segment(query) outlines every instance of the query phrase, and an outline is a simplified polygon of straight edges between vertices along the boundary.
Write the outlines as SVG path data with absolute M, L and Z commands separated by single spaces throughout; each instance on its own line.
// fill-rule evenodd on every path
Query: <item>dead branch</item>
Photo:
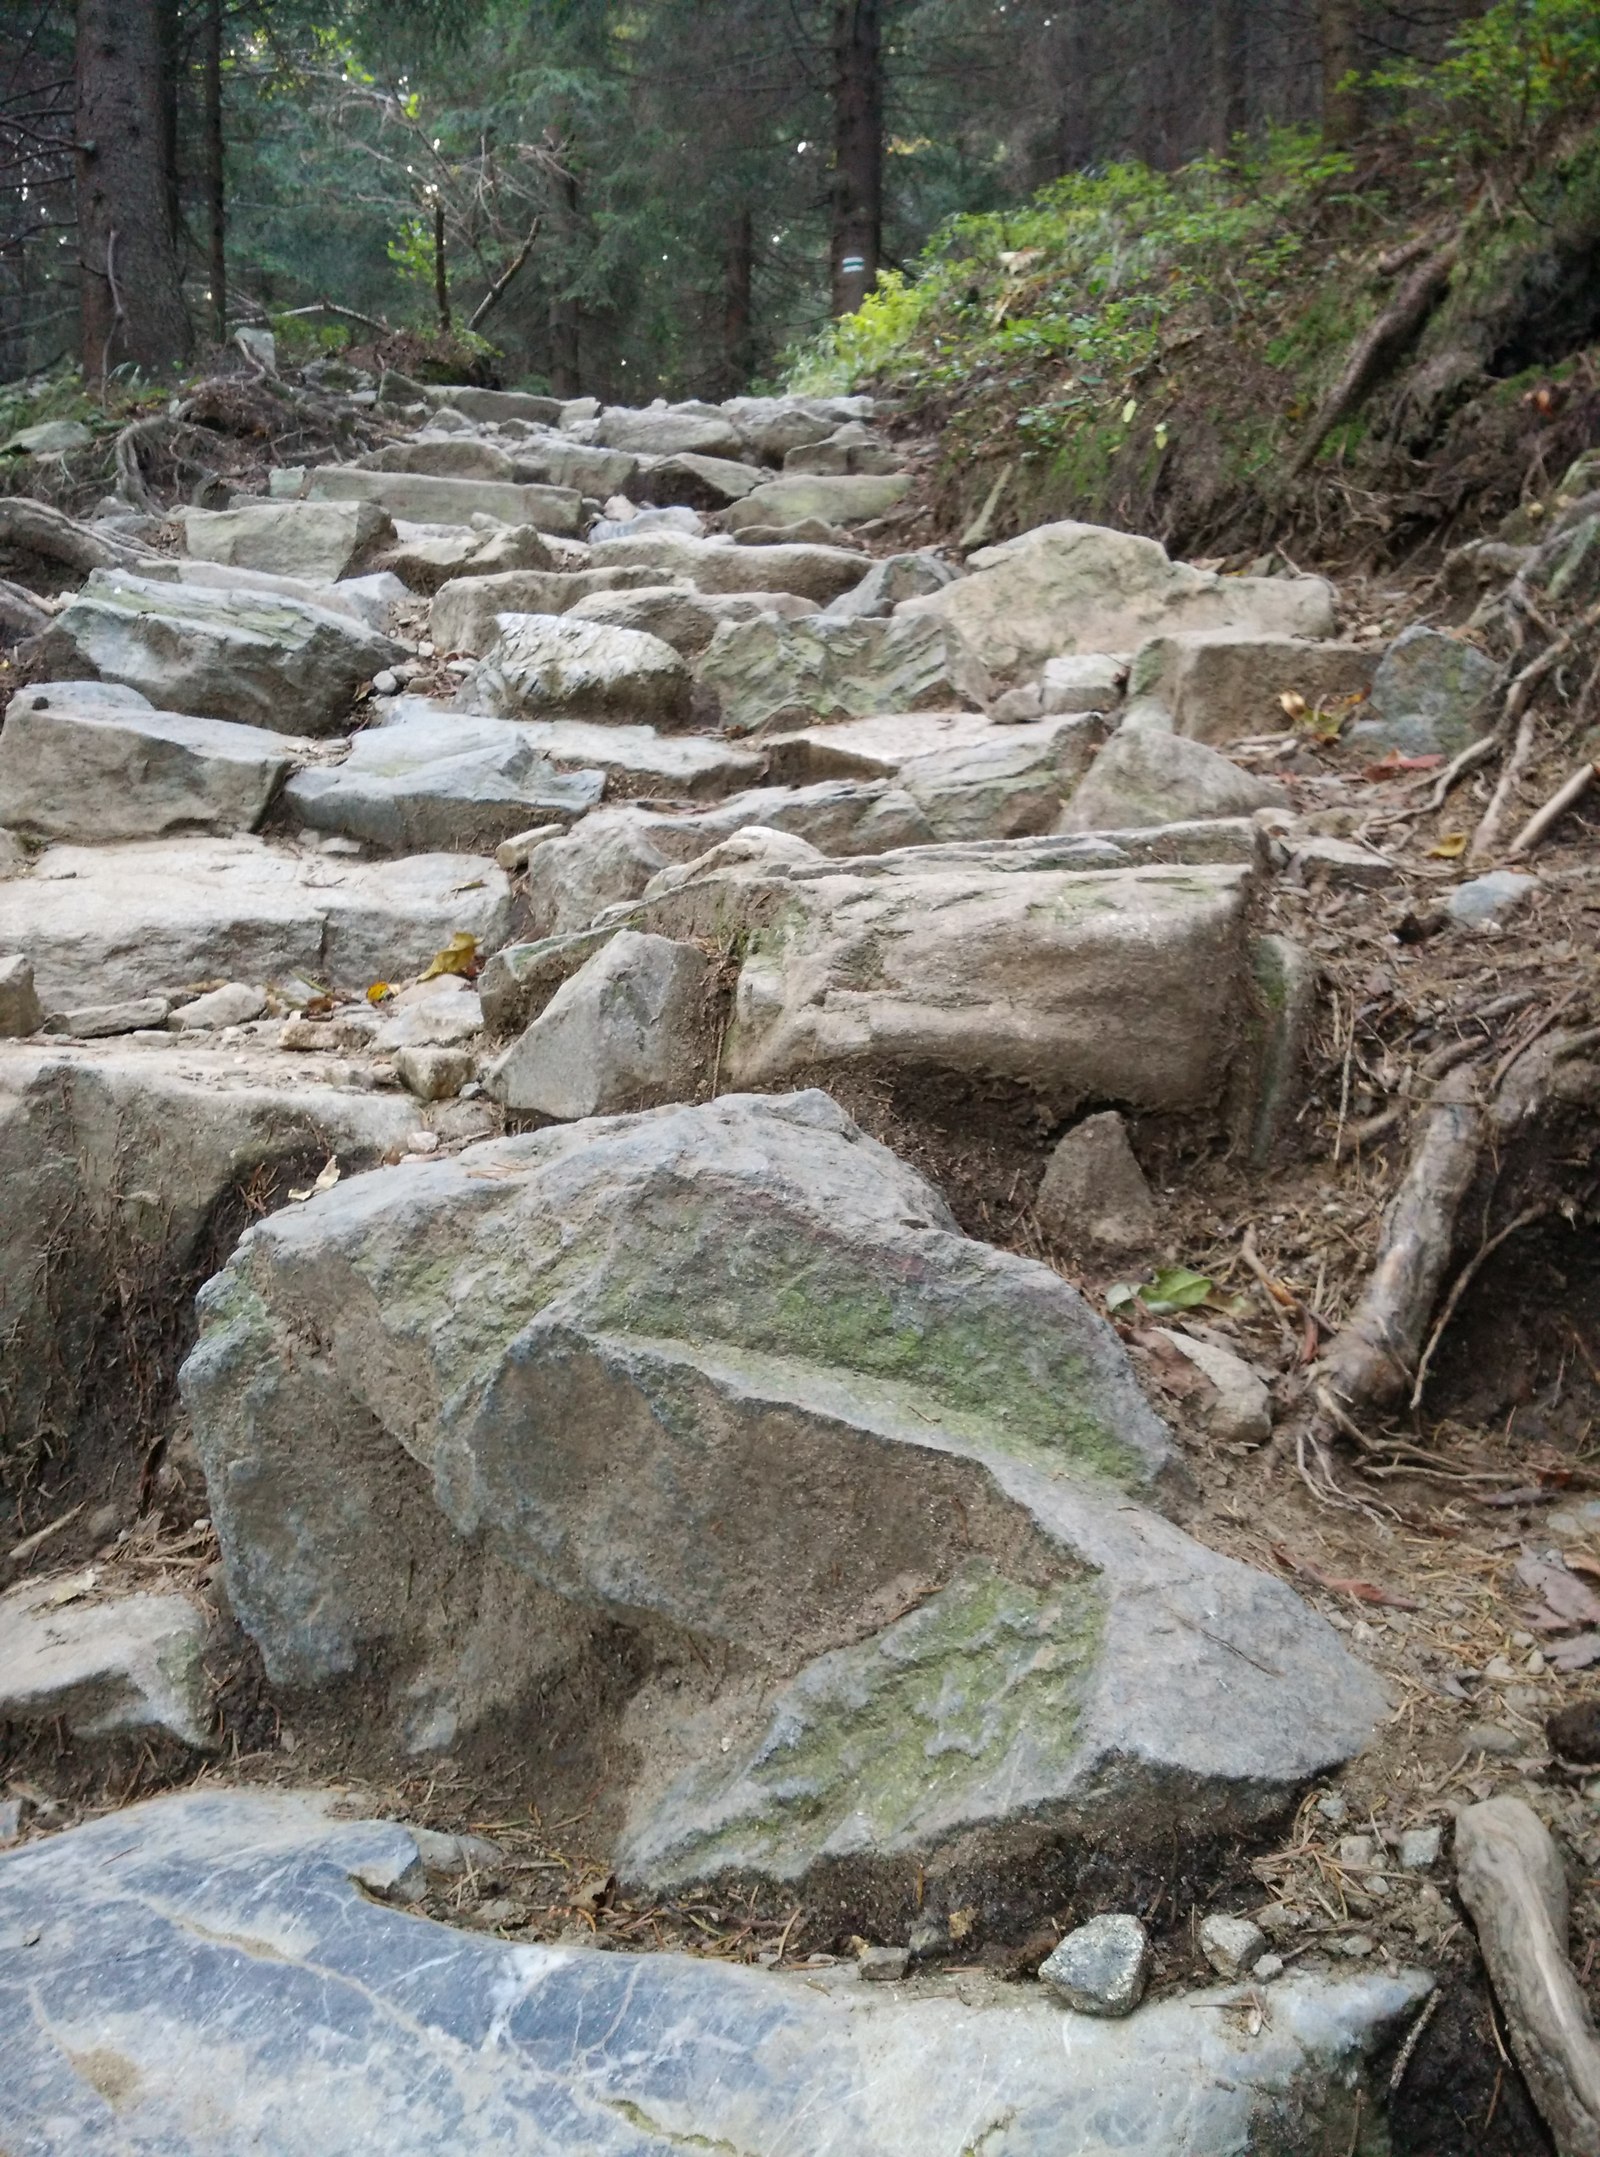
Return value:
M 1458 256 L 1459 239 L 1453 236 L 1414 271 L 1391 303 L 1357 342 L 1339 378 L 1323 402 L 1289 468 L 1291 477 L 1299 477 L 1309 468 L 1330 433 L 1357 407 L 1370 387 L 1419 334 L 1446 291 Z
M 292 319 L 324 314 L 328 314 L 373 330 L 385 336 L 396 335 L 392 325 L 379 318 L 375 318 L 324 299 L 309 305 L 294 309 L 280 311 L 282 317 Z
M 84 576 L 96 568 L 139 569 L 155 558 L 155 551 L 140 542 L 83 525 L 50 505 L 21 496 L 0 498 L 0 546 L 51 560 Z
M 1590 762 L 1580 766 L 1546 802 L 1529 819 L 1507 850 L 1507 859 L 1516 859 L 1533 850 L 1551 829 L 1586 793 L 1600 772 L 1600 764 Z
M 1519 1798 L 1499 1797 L 1464 1808 L 1456 1820 L 1457 1888 L 1477 1930 L 1481 1952 L 1506 2021 L 1512 2049 L 1561 2157 L 1600 2157 L 1600 2048 L 1582 1989 L 1567 1956 L 1569 1910 L 1565 1871 L 1552 1837 L 1529 1805 Z
M 491 287 L 470 318 L 467 329 L 475 333 L 528 260 L 542 225 L 542 218 L 535 217 L 520 251 Z
M 1454 1247 L 1457 1213 L 1479 1169 L 1487 1131 L 1487 1119 L 1470 1069 L 1451 1074 L 1439 1086 L 1428 1109 L 1404 1179 L 1383 1220 L 1378 1259 L 1358 1305 L 1323 1354 L 1318 1388 L 1341 1406 L 1337 1418 L 1344 1427 L 1353 1413 L 1393 1405 L 1408 1393 L 1423 1340 Z
M 1572 647 L 1577 636 L 1600 623 L 1600 602 L 1594 603 L 1570 630 L 1559 633 L 1547 649 L 1516 674 L 1508 688 L 1496 739 L 1503 743 L 1516 723 L 1516 734 L 1491 800 L 1468 846 L 1469 859 L 1483 859 L 1495 850 L 1502 821 L 1517 786 L 1532 757 L 1536 735 L 1532 706 L 1533 691 Z

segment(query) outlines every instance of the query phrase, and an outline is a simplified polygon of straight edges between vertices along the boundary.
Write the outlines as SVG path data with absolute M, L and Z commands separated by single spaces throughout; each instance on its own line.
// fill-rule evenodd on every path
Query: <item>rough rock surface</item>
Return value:
M 870 566 L 865 556 L 843 547 L 796 543 L 754 549 L 665 529 L 607 539 L 592 548 L 592 567 L 647 566 L 658 573 L 657 581 L 682 581 L 704 592 L 786 591 L 824 604 L 857 585 Z
M 93 1739 L 161 1731 L 194 1748 L 207 1745 L 210 1716 L 202 1657 L 206 1625 L 198 1609 L 180 1594 L 146 1594 L 96 1599 L 91 1576 L 78 1579 L 36 1578 L 0 1597 L 0 1723 L 58 1724 L 79 1738 Z
M 1493 725 L 1495 714 L 1492 701 L 1501 673 L 1487 656 L 1464 638 L 1415 624 L 1400 633 L 1384 655 L 1374 676 L 1367 710 L 1351 733 L 1377 751 L 1396 749 L 1405 754 L 1455 754 Z
M 40 640 L 43 671 L 55 679 L 97 678 L 135 688 L 158 708 L 249 723 L 280 733 L 322 735 L 339 730 L 358 691 L 377 671 L 404 658 L 401 646 L 344 614 L 273 594 L 249 595 L 96 570 Z
M 1143 1923 L 1134 1915 L 1114 1913 L 1094 1917 L 1065 1936 L 1040 1967 L 1040 1980 L 1077 2012 L 1104 2017 L 1125 2018 L 1139 2005 L 1147 1985 L 1152 1959 L 1149 1939 Z
M 582 497 L 573 489 L 477 479 L 367 471 L 338 466 L 319 468 L 309 476 L 309 499 L 327 501 L 364 501 L 377 504 L 395 518 L 467 525 L 480 514 L 509 526 L 526 526 L 558 535 L 575 535 L 579 528 Z
M 0 736 L 0 822 L 34 838 L 99 842 L 150 838 L 169 831 L 249 832 L 259 825 L 292 759 L 283 735 L 231 722 L 157 711 L 129 692 L 127 703 L 77 702 L 70 683 L 23 690 L 12 698 Z
M 558 829 L 583 815 L 601 800 L 605 774 L 593 769 L 560 772 L 517 726 L 495 719 L 418 716 L 400 723 L 367 729 L 356 735 L 342 764 L 301 769 L 285 787 L 284 806 L 297 823 L 318 831 L 343 833 L 395 852 L 490 849 L 514 832 L 542 822 Z
M 954 622 L 997 679 L 1033 672 L 1058 654 L 1133 651 L 1153 635 L 1204 628 L 1279 636 L 1325 638 L 1333 627 L 1333 591 L 1321 578 L 1225 578 L 1171 561 L 1158 541 L 1070 521 L 1043 526 L 1001 545 L 982 549 L 968 560 L 972 574 L 928 597 L 905 601 L 901 613 L 931 613 Z
M 324 1687 L 355 1668 L 388 1673 L 389 1714 L 418 1746 L 435 1745 L 530 1696 L 604 1619 L 659 1645 L 688 1634 L 715 1641 L 725 1678 L 709 1715 L 698 1708 L 694 1655 L 654 1661 L 622 1713 L 641 1750 L 618 1826 L 618 1869 L 647 1883 L 751 1872 L 792 1880 L 825 1865 L 909 1897 L 915 1869 L 986 1899 L 1114 1825 L 1120 1848 L 1171 1835 L 1173 1794 L 1196 1835 L 1275 1812 L 1305 1777 L 1359 1743 L 1380 1701 L 1376 1687 L 1287 1588 L 1206 1551 L 1125 1497 L 1174 1474 L 1168 1438 L 1143 1403 L 1113 1334 L 1053 1272 L 961 1237 L 935 1192 L 814 1092 L 567 1126 L 338 1187 L 252 1228 L 202 1298 L 203 1332 L 183 1382 L 222 1540 L 229 1598 L 279 1684 Z M 1048 1819 L 1064 1841 L 1047 1857 L 1036 1831 Z M 1231 1697 L 1225 1728 L 1209 1706 L 1221 1681 Z
M 563 1121 L 661 1105 L 690 1097 L 701 1074 L 701 1050 L 708 1027 L 707 994 L 711 962 L 695 946 L 624 930 L 563 984 L 541 1014 L 496 1064 L 487 1081 L 490 1093 L 510 1109 Z
M 35 987 L 31 962 L 25 955 L 12 953 L 0 957 L 0 1039 L 22 1038 L 36 1031 L 43 1021 L 43 1013 Z
M 429 634 L 438 651 L 482 656 L 498 637 L 498 617 L 502 613 L 548 615 L 563 614 L 591 595 L 634 589 L 647 584 L 655 573 L 648 568 L 615 566 L 572 571 L 526 570 L 453 578 L 438 589 L 430 607 Z
M 985 703 L 989 681 L 959 634 L 943 623 L 903 619 L 837 619 L 825 613 L 790 622 L 770 617 L 722 626 L 697 668 L 701 688 L 714 699 L 725 729 L 740 734 L 892 713 L 969 708 Z
M 0 884 L 0 948 L 29 954 L 46 1010 L 73 1008 L 90 980 L 104 997 L 139 995 L 209 979 L 281 980 L 294 974 L 356 987 L 418 971 L 454 932 L 472 933 L 486 952 L 505 939 L 510 914 L 507 880 L 495 864 L 466 854 L 435 854 L 370 864 L 310 857 L 245 836 L 83 848 L 57 845 L 42 854 L 31 876 Z
M 1313 642 L 1286 636 L 1248 636 L 1229 631 L 1203 631 L 1153 638 L 1134 655 L 1128 682 L 1128 698 L 1150 697 L 1167 708 L 1176 732 L 1213 744 L 1281 731 L 1286 717 L 1280 700 L 1286 693 L 1302 697 L 1307 708 L 1341 714 L 1368 693 L 1379 657 L 1375 649 L 1351 642 Z
M 816 613 L 815 603 L 787 593 L 702 593 L 670 585 L 656 585 L 627 590 L 601 591 L 577 601 L 571 611 L 574 619 L 606 623 L 651 634 L 668 643 L 687 660 L 695 660 L 706 650 L 724 622 L 745 623 L 767 616 L 791 619 Z
M 1036 1212 L 1044 1233 L 1071 1248 L 1091 1248 L 1119 1258 L 1151 1250 L 1159 1228 L 1150 1188 L 1130 1143 L 1123 1118 L 1116 1111 L 1104 1111 L 1084 1119 L 1065 1134 L 1053 1151 L 1039 1191 Z
M 500 615 L 497 640 L 462 686 L 461 701 L 467 709 L 489 711 L 503 718 L 570 719 L 680 727 L 689 721 L 692 680 L 684 661 L 670 645 L 643 632 L 560 616 Z
M 882 517 L 910 492 L 911 478 L 903 474 L 846 476 L 788 475 L 768 482 L 749 493 L 729 510 L 726 523 L 734 531 L 755 527 L 783 528 L 815 519 L 830 526 L 845 527 Z
M 960 572 L 931 553 L 894 554 L 874 563 L 856 586 L 828 604 L 829 616 L 858 619 L 890 616 L 900 601 L 932 593 L 955 581 Z
M 913 852 L 895 876 L 865 875 L 846 863 L 795 877 L 767 923 L 755 931 L 738 982 L 723 1066 L 730 1083 L 775 1085 L 799 1072 L 836 1066 L 917 1067 L 1010 1079 L 1037 1089 L 1064 1110 L 1084 1100 L 1118 1101 L 1149 1109 L 1197 1112 L 1216 1099 L 1226 1078 L 1246 972 L 1245 915 L 1249 872 L 1231 867 L 1144 868 L 1110 872 L 1043 870 L 1020 875 L 975 862 L 923 868 Z
M 1066 2047 L 1061 2009 L 1042 1992 L 971 1979 L 934 1997 L 725 1966 L 710 1959 L 523 1945 L 437 1928 L 361 1891 L 402 1887 L 420 1874 L 419 1834 L 393 1824 L 332 1819 L 315 1794 L 213 1791 L 157 1800 L 0 1857 L 0 2014 L 11 2040 L 0 2088 L 0 2140 L 21 2150 L 70 2147 L 91 2157 L 138 2145 L 176 2157 L 301 2157 L 312 2129 L 320 2157 L 439 2157 L 676 2157 L 688 2147 L 790 2157 L 801 2120 L 807 2157 L 1039 2157 L 1114 2149 L 1127 2157 L 1344 2157 L 1371 2103 L 1362 2071 L 1415 2014 L 1429 1983 L 1416 1973 L 1282 1979 L 1267 2018 L 1227 2012 L 1229 1990 L 1150 2004 L 1127 2022 L 1076 2024 Z
M 394 528 L 388 516 L 372 503 L 290 503 L 250 502 L 219 512 L 189 509 L 182 516 L 185 552 L 197 560 L 294 578 L 333 581 L 349 576 L 361 564 L 395 540 Z
M 1152 727 L 1123 725 L 1101 750 L 1074 794 L 1059 827 L 1067 831 L 1113 830 L 1246 815 L 1258 808 L 1283 805 L 1287 799 L 1279 783 L 1252 774 L 1199 742 Z

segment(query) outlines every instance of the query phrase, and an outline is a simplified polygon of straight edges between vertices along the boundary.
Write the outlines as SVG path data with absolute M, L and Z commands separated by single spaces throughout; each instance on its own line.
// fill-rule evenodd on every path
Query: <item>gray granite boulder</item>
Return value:
M 1062 654 L 1132 652 L 1152 636 L 1203 629 L 1306 638 L 1327 637 L 1335 619 L 1332 588 L 1322 578 L 1226 578 L 1171 561 L 1157 540 L 1068 520 L 1043 526 L 969 557 L 969 575 L 939 592 L 903 603 L 902 612 L 932 613 L 957 625 L 998 680 L 1034 675 L 1049 658 Z
M 395 539 L 394 528 L 387 514 L 371 502 L 284 503 L 255 500 L 218 512 L 190 508 L 181 512 L 185 552 L 193 558 L 232 567 L 309 580 L 334 581 L 347 576 Z
M 865 474 L 853 476 L 793 475 L 786 472 L 782 478 L 771 479 L 745 496 L 728 511 L 726 521 L 731 530 L 763 527 L 780 528 L 816 521 L 838 529 L 871 522 L 892 509 L 909 493 L 913 481 L 906 473 Z
M 0 737 L 0 823 L 33 837 L 91 843 L 146 838 L 176 830 L 251 831 L 258 826 L 291 763 L 290 746 L 282 735 L 227 721 L 156 711 L 129 690 L 127 704 L 79 703 L 71 683 L 23 689 L 12 699 Z
M 178 1593 L 99 1596 L 93 1579 L 47 1577 L 30 1580 L 0 1597 L 0 1724 L 58 1725 L 79 1739 L 95 1739 L 164 1733 L 195 1749 L 209 1744 L 210 1706 L 202 1658 L 206 1628 L 200 1609 Z
M 817 613 L 815 603 L 787 593 L 704 593 L 673 585 L 648 585 L 637 588 L 599 591 L 578 600 L 570 611 L 574 619 L 608 623 L 658 636 L 691 662 L 705 652 L 723 623 L 745 623 L 764 618 L 796 619 Z M 602 572 L 606 576 L 621 576 L 623 572 Z
M 297 823 L 317 831 L 341 833 L 398 853 L 489 850 L 512 834 L 544 822 L 561 829 L 599 804 L 606 776 L 595 768 L 561 771 L 516 726 L 500 720 L 451 716 L 424 717 L 359 732 L 342 764 L 310 766 L 296 773 L 284 790 L 284 807 Z M 3 741 L 0 737 L 0 772 L 3 776 Z
M 307 484 L 309 500 L 373 502 L 397 519 L 467 525 L 479 514 L 509 526 L 527 526 L 558 535 L 576 535 L 581 519 L 581 497 L 575 489 L 490 480 L 365 470 L 348 466 L 327 466 L 311 471 Z
M 647 796 L 663 802 L 706 802 L 752 787 L 765 775 L 765 760 L 759 752 L 719 736 L 658 731 L 654 726 L 563 718 L 517 720 L 526 741 L 565 770 L 580 766 L 605 771 L 616 793 L 630 797 Z M 405 723 L 417 715 L 493 718 L 495 713 L 403 694 L 384 702 L 373 724 L 382 727 Z
M 789 592 L 823 605 L 859 584 L 869 565 L 866 557 L 846 547 L 799 542 L 754 548 L 738 546 L 726 540 L 698 538 L 684 532 L 658 528 L 640 532 L 628 531 L 593 545 L 591 557 L 592 567 L 647 566 L 658 572 L 653 582 L 683 582 L 702 592 Z
M 607 1628 L 616 1682 L 585 1711 L 628 1730 L 605 1801 L 618 1872 L 650 1887 L 730 1875 L 834 1882 L 840 1916 L 872 1894 L 911 1914 L 918 1886 L 1012 1908 L 1034 1903 L 1109 1836 L 1126 1859 L 1278 1815 L 1304 1781 L 1362 1743 L 1383 1696 L 1287 1587 L 1196 1545 L 1138 1500 L 1182 1481 L 1167 1434 L 1145 1405 L 1115 1335 L 1053 1271 L 963 1237 L 933 1187 L 859 1132 L 826 1095 L 806 1092 L 570 1124 L 337 1187 L 251 1228 L 201 1299 L 202 1334 L 182 1381 L 223 1551 L 229 1599 L 277 1684 L 316 1693 L 358 1671 L 383 1674 L 372 1712 L 415 1749 L 449 1746 L 486 1720 L 518 1715 L 583 1665 L 596 1625 Z M 559 1790 L 562 1763 L 523 1721 L 542 1789 Z
M 485 953 L 504 942 L 510 923 L 509 883 L 493 861 L 447 852 L 372 863 L 306 856 L 248 835 L 83 847 L 56 845 L 41 854 L 31 876 L 0 883 L 0 949 L 28 953 L 47 1012 L 147 995 L 210 979 L 274 982 L 296 975 L 358 989 L 418 972 L 454 932 L 472 933 Z
M 1228 819 L 1250 814 L 1259 807 L 1283 806 L 1287 798 L 1280 784 L 1247 771 L 1201 743 L 1156 727 L 1124 725 L 1102 747 L 1072 796 L 1059 828 L 1076 832 L 1157 826 L 1209 818 Z
M 990 690 L 986 674 L 959 634 L 944 623 L 904 619 L 836 619 L 825 612 L 790 622 L 773 617 L 723 625 L 696 668 L 701 691 L 715 703 L 725 730 L 741 734 L 890 713 L 982 707 Z
M 636 499 L 654 506 L 686 506 L 705 512 L 716 512 L 745 497 L 768 480 L 771 475 L 760 467 L 723 457 L 681 453 L 647 463 L 639 473 L 632 490 Z
M 643 455 L 671 457 L 685 454 L 738 461 L 744 447 L 738 427 L 716 407 L 703 405 L 657 406 L 637 409 L 620 406 L 605 406 L 595 427 L 595 439 L 604 446 Z
M 1149 697 L 1166 709 L 1177 732 L 1211 744 L 1283 731 L 1287 722 L 1281 699 L 1286 693 L 1303 698 L 1308 711 L 1322 711 L 1341 717 L 1355 708 L 1371 687 L 1379 656 L 1375 650 L 1352 642 L 1312 641 L 1285 636 L 1253 636 L 1223 630 L 1154 637 L 1135 653 L 1128 680 L 1129 699 Z
M 97 678 L 134 688 L 160 709 L 243 722 L 285 734 L 323 735 L 343 729 L 358 690 L 378 672 L 404 658 L 403 647 L 345 614 L 277 594 L 217 590 L 97 569 L 38 642 L 45 674 L 56 679 Z
M 1123 2022 L 1068 2025 L 1047 1993 L 974 1975 L 925 1990 L 853 1983 L 854 1969 L 777 1974 L 700 1958 L 513 1943 L 427 1923 L 399 1906 L 439 1861 L 438 1838 L 393 1824 L 336 1817 L 316 1793 L 211 1790 L 155 1800 L 0 1856 L 0 2013 L 11 2040 L 0 2088 L 0 2141 L 20 2151 L 106 2157 L 135 2146 L 170 2157 L 301 2157 L 313 2140 L 320 2157 L 595 2157 L 677 2157 L 690 2148 L 772 2157 L 1061 2157 L 1344 2157 L 1378 2109 L 1379 2056 L 1414 2016 L 1430 1985 L 1419 1973 L 1284 1977 L 1272 1987 L 1270 2015 L 1250 2015 L 1244 1987 L 1153 2002 Z
M 502 614 L 497 619 L 498 637 L 463 684 L 460 695 L 464 708 L 490 712 L 502 718 L 631 723 L 671 729 L 688 725 L 693 683 L 686 663 L 670 645 L 645 632 L 574 619 L 570 615 Z
M 518 477 L 510 452 L 486 437 L 462 432 L 435 434 L 423 432 L 404 440 L 390 443 L 356 460 L 361 469 L 385 472 L 421 474 L 450 478 L 510 482 Z
M 1396 749 L 1406 754 L 1458 754 L 1469 742 L 1491 729 L 1495 721 L 1494 698 L 1502 673 L 1480 648 L 1463 638 L 1414 623 L 1394 640 L 1378 665 L 1366 711 L 1350 731 L 1350 738 L 1372 752 Z
M 498 636 L 497 617 L 502 613 L 551 615 L 564 614 L 589 597 L 629 591 L 649 584 L 654 573 L 645 567 L 616 567 L 570 571 L 519 571 L 454 578 L 442 585 L 433 598 L 429 616 L 429 636 L 439 651 L 480 656 L 489 650 Z
M 956 581 L 960 572 L 931 553 L 909 553 L 889 556 L 875 563 L 855 587 L 831 601 L 825 611 L 831 616 L 856 619 L 890 616 L 900 601 L 933 593 Z
M 656 1106 L 693 1097 L 706 1068 L 704 1053 L 714 1014 L 709 1007 L 711 962 L 696 946 L 623 930 L 563 984 L 541 1014 L 496 1064 L 487 1081 L 489 1093 L 512 1111 L 564 1121 Z
M 639 469 L 639 459 L 630 452 L 583 443 L 557 429 L 537 437 L 518 440 L 515 451 L 515 476 L 520 480 L 576 490 L 582 496 L 602 500 L 631 488 Z

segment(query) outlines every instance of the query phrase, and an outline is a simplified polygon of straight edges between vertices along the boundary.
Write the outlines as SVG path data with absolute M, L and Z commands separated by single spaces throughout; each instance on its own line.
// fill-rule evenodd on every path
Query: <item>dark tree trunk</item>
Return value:
M 754 249 L 752 212 L 744 205 L 734 216 L 727 253 L 723 339 L 723 375 L 727 394 L 739 394 L 747 388 L 752 367 L 753 281 Z
M 436 193 L 433 212 L 434 281 L 438 327 L 441 333 L 449 334 L 453 326 L 448 281 L 445 210 L 442 198 Z
M 1212 0 L 1211 26 L 1211 147 L 1223 155 L 1248 125 L 1247 25 L 1245 0 Z
M 159 369 L 189 356 L 193 333 L 184 307 L 169 179 L 162 0 L 76 0 L 76 135 L 78 225 L 82 271 L 81 338 L 84 373 L 98 378 L 111 366 L 130 361 L 143 369 Z
M 833 52 L 834 161 L 831 251 L 833 315 L 852 312 L 875 284 L 881 256 L 884 143 L 884 94 L 882 44 L 884 0 L 835 0 Z
M 222 97 L 222 0 L 208 0 L 204 24 L 204 121 L 209 281 L 214 336 L 219 345 L 227 339 L 226 207 Z
M 1363 115 L 1359 85 L 1348 82 L 1358 67 L 1360 53 L 1359 20 L 1361 0 L 1319 0 L 1322 90 L 1322 124 L 1325 140 L 1336 148 L 1350 143 L 1360 131 Z
M 581 378 L 582 356 L 581 322 L 578 302 L 558 290 L 550 300 L 550 346 L 552 390 L 557 397 L 572 398 L 583 394 Z M 576 174 L 564 167 L 555 181 L 558 235 L 562 243 L 556 254 L 555 275 L 564 281 L 579 240 L 581 188 Z

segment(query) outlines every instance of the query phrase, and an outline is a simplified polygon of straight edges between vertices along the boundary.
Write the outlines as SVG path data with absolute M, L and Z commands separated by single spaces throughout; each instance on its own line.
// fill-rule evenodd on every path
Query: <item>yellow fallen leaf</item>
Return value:
M 424 981 L 448 974 L 471 977 L 476 965 L 477 942 L 473 934 L 461 932 L 453 936 L 445 947 L 437 952 L 419 978 Z
M 1308 708 L 1305 698 L 1297 692 L 1291 690 L 1281 693 L 1278 700 L 1281 708 L 1292 721 L 1298 720 L 1304 716 Z
M 368 1004 L 377 1005 L 389 999 L 394 993 L 391 985 L 386 982 L 379 981 L 371 984 L 366 992 Z
M 1138 407 L 1136 399 L 1129 398 L 1122 408 L 1121 419 L 1124 426 L 1130 425 L 1136 414 Z
M 1466 851 L 1469 837 L 1464 833 L 1454 832 L 1445 835 L 1432 847 L 1427 850 L 1427 858 L 1454 860 L 1460 858 Z
M 318 1192 L 324 1192 L 333 1188 L 341 1178 L 341 1170 L 336 1157 L 330 1158 L 314 1182 L 313 1189 Z

